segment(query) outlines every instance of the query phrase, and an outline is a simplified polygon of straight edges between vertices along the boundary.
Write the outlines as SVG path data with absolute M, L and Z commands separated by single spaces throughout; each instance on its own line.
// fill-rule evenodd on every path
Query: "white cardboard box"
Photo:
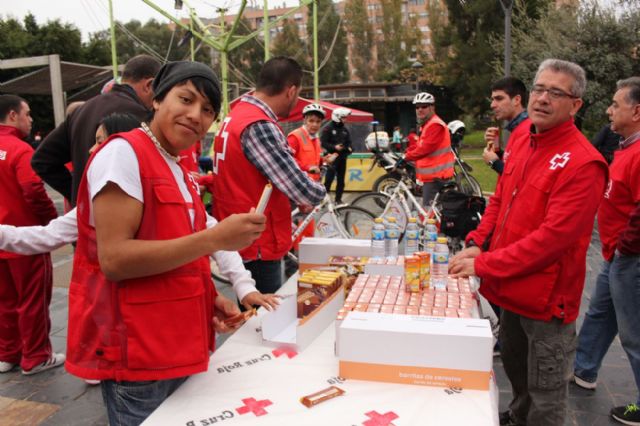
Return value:
M 338 311 L 344 305 L 344 286 L 340 286 L 334 293 L 309 315 L 301 319 L 297 319 L 297 294 L 290 295 L 280 300 L 280 304 L 276 310 L 266 313 L 262 319 L 262 334 L 264 343 L 271 346 L 287 346 L 301 352 L 315 340 L 335 319 Z
M 355 256 L 360 257 L 364 256 L 369 257 L 371 253 L 371 242 L 366 240 L 328 238 L 314 238 L 306 238 L 301 241 L 299 245 L 299 271 L 301 272 L 306 269 L 321 265 L 327 265 L 330 256 Z
M 489 321 L 482 319 L 442 318 L 361 312 L 350 312 L 337 329 L 336 345 L 341 378 L 433 386 L 458 387 L 466 389 L 489 390 L 492 365 L 493 338 Z

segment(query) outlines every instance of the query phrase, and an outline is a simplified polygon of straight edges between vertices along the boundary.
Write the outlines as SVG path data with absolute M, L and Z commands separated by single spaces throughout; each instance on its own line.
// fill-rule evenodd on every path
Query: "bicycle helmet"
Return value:
M 421 92 L 421 93 L 416 94 L 413 100 L 413 104 L 435 104 L 435 100 L 434 96 L 429 93 L 425 92 Z
M 342 122 L 344 118 L 345 118 L 351 114 L 351 110 L 347 108 L 340 107 L 333 110 L 332 115 L 331 117 L 334 122 L 338 123 Z
M 449 122 L 447 126 L 451 134 L 454 134 L 461 130 L 463 131 L 467 130 L 465 125 L 462 121 L 458 120 L 454 120 L 450 122 Z
M 312 112 L 319 114 L 324 119 L 326 116 L 324 109 L 320 104 L 313 103 L 305 106 L 302 111 L 303 116 L 307 116 L 305 115 Z

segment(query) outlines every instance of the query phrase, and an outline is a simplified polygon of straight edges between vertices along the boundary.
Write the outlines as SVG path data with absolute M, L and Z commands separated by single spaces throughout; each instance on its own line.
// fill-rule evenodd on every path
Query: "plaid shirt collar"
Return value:
M 640 140 L 640 131 L 638 131 L 630 136 L 624 140 L 620 142 L 620 146 L 622 149 L 626 148 L 630 146 L 639 140 Z
M 252 95 L 244 95 L 240 101 L 249 103 L 258 107 L 263 110 L 266 115 L 274 121 L 277 122 L 278 118 L 269 106 L 264 102 Z

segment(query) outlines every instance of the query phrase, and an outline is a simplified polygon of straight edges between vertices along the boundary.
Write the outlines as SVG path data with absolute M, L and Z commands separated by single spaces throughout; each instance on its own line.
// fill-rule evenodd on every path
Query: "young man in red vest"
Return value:
M 251 246 L 240 251 L 246 267 L 252 274 L 258 290 L 263 293 L 274 293 L 282 284 L 282 259 L 291 247 L 291 203 L 308 208 L 321 202 L 325 195 L 324 186 L 312 180 L 297 164 L 290 151 L 285 135 L 277 122 L 278 118 L 286 118 L 297 103 L 303 70 L 294 59 L 283 57 L 275 57 L 266 62 L 259 74 L 255 94 L 243 96 L 225 119 L 214 142 L 213 172 L 216 176 L 213 180 L 214 191 L 213 211 L 216 218 L 221 220 L 235 213 L 243 212 L 257 205 L 266 184 L 271 183 L 274 189 L 265 211 L 267 217 L 266 230 Z
M 435 98 L 429 93 L 423 92 L 418 94 L 414 97 L 413 104 L 415 105 L 418 124 L 421 128 L 420 136 L 417 145 L 412 149 L 408 149 L 404 156 L 404 161 L 416 161 L 416 177 L 423 185 L 423 204 L 427 206 L 444 185 L 454 174 L 454 157 L 451 148 L 450 134 L 446 124 L 435 112 Z
M 617 333 L 626 354 L 640 395 L 640 338 L 638 326 L 640 322 L 640 77 L 634 77 L 619 81 L 612 103 L 607 110 L 613 131 L 623 137 L 620 148 L 614 152 L 614 159 L 610 166 L 610 180 L 598 213 L 598 227 L 602 246 L 603 264 L 580 332 L 574 371 L 576 384 L 587 389 L 595 389 L 599 370 L 603 359 Z M 610 412 L 613 418 L 627 425 L 640 425 L 640 396 L 637 400 L 625 406 L 614 407 Z
M 504 128 L 509 134 L 509 139 L 504 148 L 506 150 L 510 142 L 516 138 L 519 132 L 528 132 L 531 126 L 531 122 L 528 118 L 528 114 L 525 108 L 528 99 L 526 86 L 521 80 L 511 77 L 505 77 L 495 82 L 491 88 L 491 106 L 496 120 L 508 122 Z M 503 171 L 504 165 L 503 158 L 504 152 L 500 145 L 500 132 L 498 127 L 490 127 L 485 130 L 484 138 L 487 145 L 484 150 L 482 156 L 487 165 L 491 167 L 495 172 L 501 175 Z
M 264 231 L 265 216 L 247 210 L 218 223 L 206 214 L 198 192 L 198 186 L 189 172 L 179 164 L 179 154 L 204 136 L 219 112 L 221 96 L 216 76 L 207 65 L 190 62 L 165 63 L 154 80 L 153 119 L 139 129 L 115 135 L 101 145 L 91 156 L 78 192 L 78 240 L 69 292 L 69 319 L 66 368 L 68 372 L 84 379 L 100 380 L 111 424 L 139 424 L 191 375 L 208 370 L 210 352 L 215 349 L 215 332 L 231 331 L 224 319 L 240 313 L 237 305 L 216 292 L 211 277 L 209 254 L 219 250 L 236 250 L 252 243 Z
M 17 365 L 21 365 L 23 374 L 29 375 L 62 365 L 65 358 L 63 354 L 53 353 L 49 337 L 50 327 L 49 307 L 52 293 L 52 267 L 50 253 L 30 256 L 22 256 L 0 251 L 0 374 L 10 371 Z M 0 95 L 0 183 L 0 223 L 14 225 L 45 225 L 57 216 L 57 212 L 40 179 L 31 168 L 30 161 L 34 150 L 22 139 L 30 135 L 32 123 L 29 106 L 24 99 L 13 95 Z
M 585 277 L 586 257 L 596 212 L 602 197 L 607 177 L 607 164 L 575 126 L 573 118 L 583 104 L 582 97 L 586 87 L 585 72 L 578 64 L 549 58 L 538 69 L 530 95 L 528 111 L 533 127 L 530 133 L 523 132 L 510 143 L 504 157 L 504 171 L 478 228 L 467 236 L 467 248 L 451 259 L 450 273 L 464 275 L 476 275 L 482 279 L 480 291 L 489 301 L 501 307 L 500 338 L 502 361 L 514 392 L 509 411 L 501 414 L 501 424 L 564 425 L 567 405 L 568 381 L 571 376 L 576 344 L 576 324 Z M 490 245 L 487 251 L 480 251 L 486 243 Z

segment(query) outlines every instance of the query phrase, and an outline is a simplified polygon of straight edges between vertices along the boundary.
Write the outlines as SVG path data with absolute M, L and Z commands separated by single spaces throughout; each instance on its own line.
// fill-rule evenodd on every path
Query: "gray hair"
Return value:
M 640 103 L 640 77 L 635 76 L 625 79 L 617 81 L 617 90 L 621 90 L 626 88 L 630 88 L 626 96 L 626 101 L 634 105 Z
M 582 98 L 586 90 L 586 75 L 584 70 L 582 67 L 575 63 L 558 59 L 545 59 L 540 65 L 536 73 L 534 80 L 534 85 L 542 72 L 548 69 L 552 70 L 553 72 L 562 73 L 573 77 L 574 81 L 571 90 L 572 95 L 578 98 Z

